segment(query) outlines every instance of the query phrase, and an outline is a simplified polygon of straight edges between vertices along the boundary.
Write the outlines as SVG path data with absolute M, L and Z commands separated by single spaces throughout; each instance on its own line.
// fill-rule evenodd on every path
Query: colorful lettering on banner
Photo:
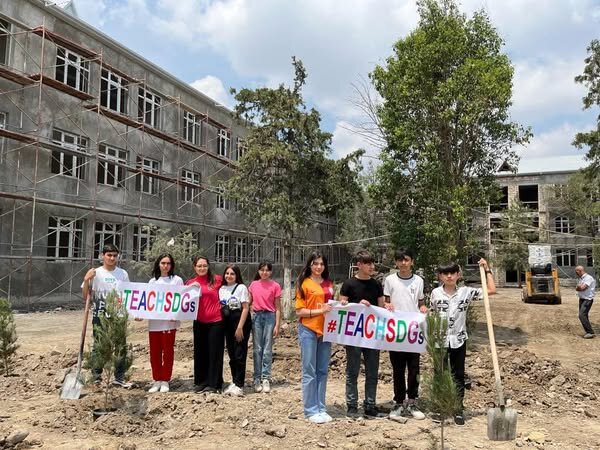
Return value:
M 163 284 L 121 282 L 116 286 L 118 291 L 129 315 L 132 318 L 163 320 L 194 320 L 197 314 L 200 291 L 197 286 L 175 286 Z
M 353 303 L 344 305 L 334 301 L 332 310 L 325 316 L 324 335 L 325 341 L 341 344 L 374 349 L 421 353 L 426 352 L 425 334 L 426 316 L 420 313 L 404 312 L 391 312 L 383 308 Z

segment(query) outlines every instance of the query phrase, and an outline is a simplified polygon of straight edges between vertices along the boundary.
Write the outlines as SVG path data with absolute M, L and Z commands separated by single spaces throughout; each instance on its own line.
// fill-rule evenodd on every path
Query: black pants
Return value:
M 593 299 L 579 299 L 579 319 L 586 333 L 594 334 L 594 331 L 589 320 L 589 313 L 593 303 Z
M 389 353 L 393 371 L 394 395 L 394 402 L 402 405 L 408 393 L 408 399 L 415 400 L 418 396 L 420 361 L 420 353 L 400 352 L 390 351 Z M 405 373 L 407 369 L 407 380 L 405 380 Z
M 233 383 L 242 389 L 245 383 L 246 365 L 249 339 L 252 332 L 252 322 L 249 313 L 243 327 L 243 339 L 239 342 L 236 340 L 235 333 L 239 323 L 241 315 L 241 310 L 232 310 L 224 321 L 225 329 L 225 337 Z
M 193 326 L 194 348 L 194 384 L 202 389 L 208 387 L 219 391 L 222 387 L 223 381 L 224 334 L 224 325 L 222 321 L 211 323 L 202 323 L 194 320 Z
M 379 364 L 379 350 L 358 347 L 346 345 L 346 356 L 347 360 L 346 371 L 346 402 L 348 407 L 358 407 L 358 389 L 357 385 L 361 362 L 361 354 L 364 360 L 365 370 L 365 399 L 363 404 L 365 408 L 372 408 L 376 406 L 376 398 Z
M 454 379 L 457 389 L 457 391 L 460 401 L 462 407 L 464 397 L 465 381 L 465 370 L 466 348 L 466 342 L 458 348 L 448 348 L 448 356 L 452 375 Z

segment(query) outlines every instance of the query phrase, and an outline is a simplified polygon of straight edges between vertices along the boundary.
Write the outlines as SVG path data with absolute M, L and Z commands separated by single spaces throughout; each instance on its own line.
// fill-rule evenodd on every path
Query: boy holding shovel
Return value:
M 117 289 L 117 284 L 119 281 L 128 282 L 129 278 L 128 273 L 123 269 L 117 266 L 119 254 L 119 250 L 114 244 L 105 244 L 102 250 L 102 267 L 89 269 L 84 278 L 82 285 L 82 290 L 83 298 L 87 299 L 88 295 L 92 295 L 93 307 L 93 320 L 94 340 L 96 335 L 95 331 L 100 325 L 100 320 L 99 316 L 104 313 L 106 296 Z M 125 374 L 121 364 L 118 364 L 115 370 L 115 377 L 113 384 L 126 388 L 130 388 L 132 384 L 125 381 Z M 102 374 L 102 368 L 93 368 L 92 371 L 95 382 L 99 382 Z
M 483 297 L 482 289 L 465 286 L 457 287 L 457 282 L 461 275 L 460 267 L 456 262 L 438 266 L 437 272 L 442 285 L 431 292 L 431 309 L 439 312 L 441 316 L 448 320 L 448 330 L 446 338 L 446 344 L 452 374 L 457 386 L 457 390 L 461 403 L 459 412 L 455 416 L 454 420 L 457 425 L 464 425 L 463 402 L 464 397 L 466 345 L 468 337 L 466 326 L 467 312 L 470 302 Z M 485 271 L 488 295 L 496 294 L 496 288 L 492 273 L 486 260 L 481 258 L 479 264 Z

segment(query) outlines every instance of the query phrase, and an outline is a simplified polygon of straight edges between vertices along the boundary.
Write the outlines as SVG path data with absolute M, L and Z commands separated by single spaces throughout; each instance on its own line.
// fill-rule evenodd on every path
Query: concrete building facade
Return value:
M 249 227 L 233 202 L 222 195 L 221 184 L 229 178 L 244 150 L 243 139 L 248 130 L 234 119 L 232 112 L 92 27 L 55 6 L 48 6 L 41 0 L 0 1 L 0 296 L 7 296 L 14 303 L 77 297 L 84 271 L 96 261 L 102 245 L 111 241 L 121 248 L 125 268 L 130 260 L 140 260 L 159 229 L 192 232 L 198 246 L 217 263 L 217 273 L 227 261 L 241 264 L 247 279 L 261 259 L 274 261 L 278 277 L 283 254 L 281 238 Z M 296 243 L 310 245 L 334 241 L 336 223 L 324 218 Z M 323 248 L 334 270 L 339 263 L 341 274 L 347 269 L 346 258 L 338 248 Z M 297 248 L 294 260 L 299 265 L 308 247 Z
M 590 224 L 577 223 L 574 218 L 559 200 L 562 186 L 566 185 L 574 171 L 558 171 L 551 172 L 512 174 L 498 174 L 497 179 L 502 191 L 501 200 L 496 204 L 490 205 L 486 220 L 488 254 L 494 256 L 496 248 L 494 242 L 506 210 L 515 201 L 519 201 L 530 210 L 529 214 L 532 224 L 530 242 L 550 244 L 554 263 L 558 269 L 559 276 L 564 284 L 572 284 L 576 277 L 575 267 L 582 264 L 588 273 L 594 274 L 592 248 L 593 235 L 600 236 L 600 216 L 591 223 L 594 230 L 589 229 Z M 516 271 L 498 270 L 496 275 L 500 286 L 518 283 Z

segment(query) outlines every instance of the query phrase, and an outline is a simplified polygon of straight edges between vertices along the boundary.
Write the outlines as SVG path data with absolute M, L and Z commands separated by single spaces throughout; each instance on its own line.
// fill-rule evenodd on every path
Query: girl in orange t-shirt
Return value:
M 309 256 L 305 266 L 297 280 L 296 301 L 296 313 L 299 318 L 298 335 L 301 349 L 303 405 L 305 417 L 311 422 L 320 424 L 332 421 L 331 415 L 327 414 L 325 401 L 328 370 L 331 351 L 331 342 L 323 342 L 324 315 L 333 308 L 327 303 L 333 299 L 333 284 L 329 277 L 327 261 L 324 255 L 319 252 L 313 252 Z

